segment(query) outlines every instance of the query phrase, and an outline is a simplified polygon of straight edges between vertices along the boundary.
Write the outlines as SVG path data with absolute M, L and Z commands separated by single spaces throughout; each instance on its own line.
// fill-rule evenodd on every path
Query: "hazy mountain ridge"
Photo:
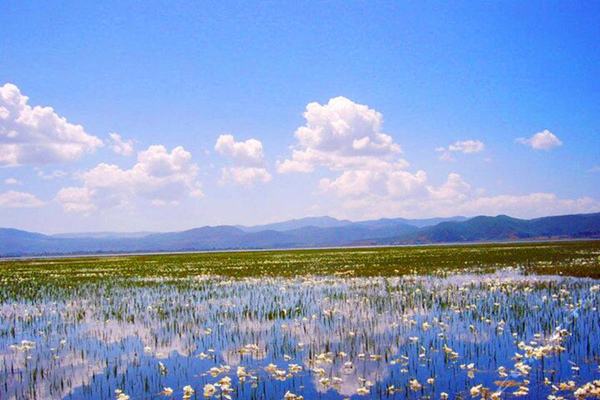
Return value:
M 410 220 L 399 218 L 355 222 L 339 220 L 329 217 L 314 217 L 252 227 L 226 226 L 207 226 L 179 232 L 139 234 L 100 233 L 87 238 L 84 234 L 60 235 L 47 235 L 0 227 L 0 257 L 30 255 L 176 251 L 243 249 L 269 249 L 307 247 L 436 243 L 549 239 L 600 238 L 600 213 L 545 217 L 527 220 L 501 215 L 493 217 L 481 216 L 470 218 L 459 217 L 421 220 Z
M 137 238 L 147 236 L 156 232 L 143 231 L 137 232 L 112 232 L 109 231 L 105 232 L 85 232 L 63 233 L 49 235 L 56 238 L 99 238 L 105 239 L 114 238 L 124 238 L 128 237 L 133 238 Z
M 563 238 L 600 238 L 600 213 L 584 214 L 545 217 L 528 220 L 514 218 L 504 215 L 494 217 L 484 216 L 479 216 L 460 222 L 443 222 L 434 226 L 424 228 L 408 236 L 395 238 L 398 243 L 431 243 L 511 240 Z
M 327 216 L 322 216 L 320 217 L 308 217 L 261 225 L 251 226 L 235 226 L 238 228 L 247 232 L 257 232 L 267 230 L 279 231 L 282 232 L 310 226 L 315 227 L 323 228 L 340 227 L 354 223 L 349 220 L 339 220 L 335 218 Z

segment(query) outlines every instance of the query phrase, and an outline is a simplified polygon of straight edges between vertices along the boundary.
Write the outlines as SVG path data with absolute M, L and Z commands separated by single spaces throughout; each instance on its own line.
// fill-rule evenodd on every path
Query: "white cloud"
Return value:
M 341 202 L 336 209 L 330 211 L 331 214 L 344 218 L 357 219 L 391 217 L 397 216 L 418 218 L 424 217 L 464 215 L 485 215 L 508 214 L 512 216 L 525 218 L 555 214 L 596 212 L 600 210 L 600 202 L 589 197 L 570 199 L 560 198 L 552 193 L 535 193 L 523 195 L 485 195 L 482 190 L 474 188 L 457 173 L 450 173 L 442 184 L 436 185 L 429 182 L 427 174 L 421 170 L 415 173 L 391 168 L 385 171 L 351 170 L 343 172 L 337 179 L 322 179 L 319 186 L 322 191 L 333 195 Z
M 322 191 L 333 193 L 341 197 L 348 197 L 371 196 L 375 195 L 380 196 L 398 198 L 413 196 L 424 192 L 426 188 L 427 174 L 421 170 L 413 174 L 407 171 L 402 170 L 403 164 L 397 165 L 389 163 L 387 169 L 380 170 L 358 169 L 352 169 L 345 171 L 335 179 L 322 178 L 319 185 Z
M 544 192 L 521 195 L 510 195 L 482 196 L 471 199 L 461 206 L 463 213 L 472 215 L 474 213 L 490 215 L 503 214 L 519 217 L 533 217 L 564 214 L 596 212 L 600 210 L 600 202 L 589 197 L 582 197 L 574 199 L 565 199 L 559 198 L 555 193 L 542 193 Z
M 60 190 L 56 197 L 57 201 L 62 204 L 64 210 L 68 212 L 88 214 L 89 213 L 97 208 L 93 201 L 93 191 L 85 187 L 68 187 Z
M 473 153 L 477 153 L 483 151 L 484 147 L 484 143 L 478 140 L 467 140 L 465 141 L 458 141 L 448 147 L 448 150 L 452 152 L 461 152 L 467 154 Z
M 470 185 L 465 182 L 459 174 L 450 173 L 445 182 L 438 186 L 431 184 L 425 171 L 420 170 L 415 173 L 391 168 L 386 171 L 353 170 L 345 172 L 335 180 L 325 179 L 320 180 L 320 188 L 325 192 L 334 194 L 342 200 L 342 206 L 357 213 L 351 216 L 357 218 L 374 216 L 378 217 L 403 216 L 410 216 L 418 214 L 431 215 L 441 212 L 445 214 L 446 208 L 451 207 L 455 208 L 471 196 L 473 192 Z
M 349 168 L 359 168 L 367 166 L 371 168 L 380 169 L 392 160 L 398 163 L 405 161 L 394 159 L 401 151 L 400 146 L 393 141 L 392 137 L 380 131 L 384 119 L 381 114 L 365 105 L 358 104 L 344 97 L 331 98 L 325 106 L 315 102 L 308 104 L 303 115 L 306 120 L 305 125 L 298 128 L 295 133 L 297 142 L 293 149 L 291 158 L 278 163 L 278 172 L 282 173 L 295 172 L 310 172 L 319 166 L 339 171 Z
M 0 87 L 0 166 L 14 166 L 26 164 L 43 164 L 72 161 L 78 159 L 85 153 L 93 152 L 102 145 L 102 141 L 98 138 L 85 132 L 83 126 L 70 123 L 63 117 L 57 114 L 51 107 L 29 106 L 27 96 L 22 95 L 18 87 L 13 84 L 8 83 Z
M 135 199 L 144 199 L 155 205 L 170 204 L 175 204 L 184 197 L 202 197 L 200 184 L 197 179 L 199 168 L 192 160 L 191 154 L 182 147 L 176 147 L 170 153 L 163 145 L 154 145 L 145 150 L 138 153 L 136 165 L 129 169 L 123 169 L 116 165 L 102 163 L 80 175 L 83 185 L 79 187 L 70 187 L 61 189 L 55 198 L 63 205 L 65 211 L 88 213 L 98 208 L 104 208 L 129 205 Z
M 45 180 L 50 180 L 62 178 L 68 175 L 67 172 L 60 170 L 55 170 L 49 173 L 44 172 L 43 170 L 39 168 L 35 168 L 37 175 L 41 178 Z
M 382 132 L 383 118 L 381 114 L 365 105 L 355 103 L 343 97 L 330 99 L 326 106 L 310 102 L 305 113 L 306 125 L 297 129 L 295 135 L 298 141 L 290 159 L 284 161 L 279 164 L 279 172 L 309 172 L 320 166 L 338 175 L 332 178 L 324 178 L 320 180 L 319 187 L 323 193 L 332 194 L 342 200 L 343 204 L 350 208 L 378 207 L 383 202 L 414 202 L 418 204 L 435 199 L 441 201 L 451 195 L 462 196 L 457 190 L 465 188 L 457 184 L 451 185 L 456 182 L 458 175 L 452 174 L 448 177 L 448 182 L 438 188 L 430 184 L 426 172 L 422 170 L 414 172 L 407 171 L 408 163 L 399 157 L 401 152 L 400 145 L 394 142 L 391 136 Z M 468 143 L 463 146 L 471 152 L 473 145 Z
M 249 165 L 260 166 L 263 162 L 263 147 L 260 141 L 252 138 L 245 141 L 236 142 L 234 136 L 229 134 L 223 134 L 218 137 L 215 146 L 215 150 L 220 154 L 231 158 L 242 165 Z
M 522 144 L 527 145 L 536 150 L 548 150 L 563 145 L 562 141 L 555 135 L 551 132 L 546 129 L 541 132 L 535 134 L 529 138 L 520 138 L 516 139 L 517 142 Z
M 21 183 L 20 181 L 16 179 L 11 177 L 12 178 L 7 178 L 4 180 L 4 184 L 9 185 L 20 185 Z
M 218 138 L 215 145 L 215 150 L 220 154 L 230 159 L 233 165 L 222 169 L 221 183 L 231 182 L 245 186 L 250 186 L 258 182 L 265 183 L 270 181 L 272 177 L 265 167 L 263 148 L 262 144 L 259 140 L 252 138 L 245 141 L 236 142 L 234 136 L 229 134 L 222 134 Z
M 44 202 L 40 200 L 34 195 L 29 193 L 15 191 L 10 191 L 0 193 L 0 208 L 34 208 L 43 206 Z
M 438 187 L 428 186 L 428 190 L 429 200 L 440 202 L 450 201 L 451 202 L 458 202 L 463 201 L 468 198 L 468 196 L 472 194 L 472 190 L 471 185 L 464 181 L 460 175 L 456 173 L 450 173 L 444 183 Z
M 458 153 L 469 154 L 478 153 L 484 150 L 485 146 L 484 143 L 478 140 L 466 140 L 462 141 L 457 141 L 447 147 L 440 147 L 436 148 L 436 151 L 441 153 L 440 159 L 446 161 L 453 161 L 452 153 Z
M 258 182 L 266 183 L 270 181 L 272 177 L 268 171 L 264 168 L 252 167 L 227 167 L 222 169 L 222 182 L 234 182 L 238 184 L 248 186 Z
M 125 156 L 131 156 L 134 152 L 134 145 L 132 140 L 124 140 L 118 133 L 109 133 L 111 144 L 111 149 L 117 154 Z
M 408 163 L 399 157 L 400 147 L 390 136 L 382 132 L 382 115 L 366 106 L 357 104 L 343 97 L 338 97 L 323 105 L 312 103 L 308 105 L 305 113 L 306 125 L 298 128 L 295 134 L 297 141 L 290 158 L 279 163 L 278 172 L 312 172 L 319 166 L 335 176 L 323 178 L 318 182 L 321 193 L 335 197 L 333 209 L 328 212 L 342 218 L 360 219 L 398 216 L 415 217 L 509 213 L 518 216 L 527 216 L 566 212 L 587 212 L 600 209 L 600 203 L 590 198 L 562 199 L 551 193 L 537 193 L 520 196 L 486 196 L 481 189 L 474 188 L 457 173 L 450 173 L 442 183 L 436 184 L 430 181 L 426 171 L 420 170 L 415 172 L 407 171 Z M 463 140 L 437 150 L 450 157 L 455 153 L 472 154 L 484 151 L 485 144 L 478 140 Z
M 516 217 L 528 218 L 553 215 L 596 212 L 600 211 L 600 202 L 590 197 L 582 197 L 574 199 L 561 198 L 552 193 L 534 193 L 522 195 L 483 195 L 480 190 L 475 190 L 457 174 L 450 174 L 445 183 L 439 186 L 425 185 L 425 190 L 405 197 L 399 197 L 391 195 L 371 194 L 356 197 L 342 196 L 342 205 L 330 213 L 339 217 L 355 219 L 376 218 L 397 216 L 417 218 L 422 217 L 466 215 L 465 216 L 506 214 Z

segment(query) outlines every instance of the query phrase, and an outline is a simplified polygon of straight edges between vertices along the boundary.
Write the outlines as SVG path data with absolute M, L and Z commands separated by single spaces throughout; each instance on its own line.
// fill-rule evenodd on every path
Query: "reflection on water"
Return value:
M 0 304 L 0 399 L 108 399 L 205 398 L 271 399 L 368 397 L 373 398 L 484 398 L 543 398 L 598 393 L 600 349 L 599 281 L 588 279 L 524 276 L 511 269 L 488 275 L 456 275 L 445 278 L 421 276 L 363 278 L 341 277 L 267 278 L 232 279 L 217 277 L 165 281 L 153 280 L 84 284 L 67 290 L 42 287 L 36 301 L 10 298 Z

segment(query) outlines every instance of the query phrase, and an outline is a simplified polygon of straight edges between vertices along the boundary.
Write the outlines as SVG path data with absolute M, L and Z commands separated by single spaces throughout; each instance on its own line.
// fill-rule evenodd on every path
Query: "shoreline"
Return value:
M 424 243 L 380 245 L 354 245 L 301 247 L 281 248 L 247 248 L 225 249 L 188 250 L 176 251 L 156 251 L 89 253 L 66 253 L 50 254 L 46 255 L 40 254 L 16 256 L 0 256 L 0 263 L 14 261 L 74 259 L 85 258 L 135 257 L 138 256 L 144 256 L 200 254 L 243 253 L 278 252 L 308 251 L 329 250 L 377 249 L 423 247 L 449 247 L 453 246 L 460 247 L 464 246 L 507 245 L 519 245 L 552 243 L 571 242 L 600 242 L 600 238 L 533 239 L 529 240 L 485 241 L 456 242 Z

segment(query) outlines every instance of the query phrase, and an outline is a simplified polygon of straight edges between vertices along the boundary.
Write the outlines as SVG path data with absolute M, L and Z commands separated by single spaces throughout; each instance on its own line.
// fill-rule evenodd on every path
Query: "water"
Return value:
M 451 398 L 514 397 L 538 399 L 553 395 L 573 398 L 576 389 L 600 377 L 599 280 L 553 276 L 521 275 L 518 270 L 506 269 L 493 274 L 462 274 L 446 277 L 418 276 L 358 278 L 354 277 L 232 278 L 210 276 L 176 279 L 159 278 L 93 282 L 69 286 L 40 285 L 35 295 L 28 299 L 8 295 L 0 305 L 0 399 L 112 399 L 126 395 L 133 399 L 185 398 L 184 387 L 188 385 L 187 398 L 203 399 L 205 389 L 213 398 L 272 399 L 292 399 L 294 394 L 309 399 L 373 398 L 396 399 L 441 398 L 443 391 Z

